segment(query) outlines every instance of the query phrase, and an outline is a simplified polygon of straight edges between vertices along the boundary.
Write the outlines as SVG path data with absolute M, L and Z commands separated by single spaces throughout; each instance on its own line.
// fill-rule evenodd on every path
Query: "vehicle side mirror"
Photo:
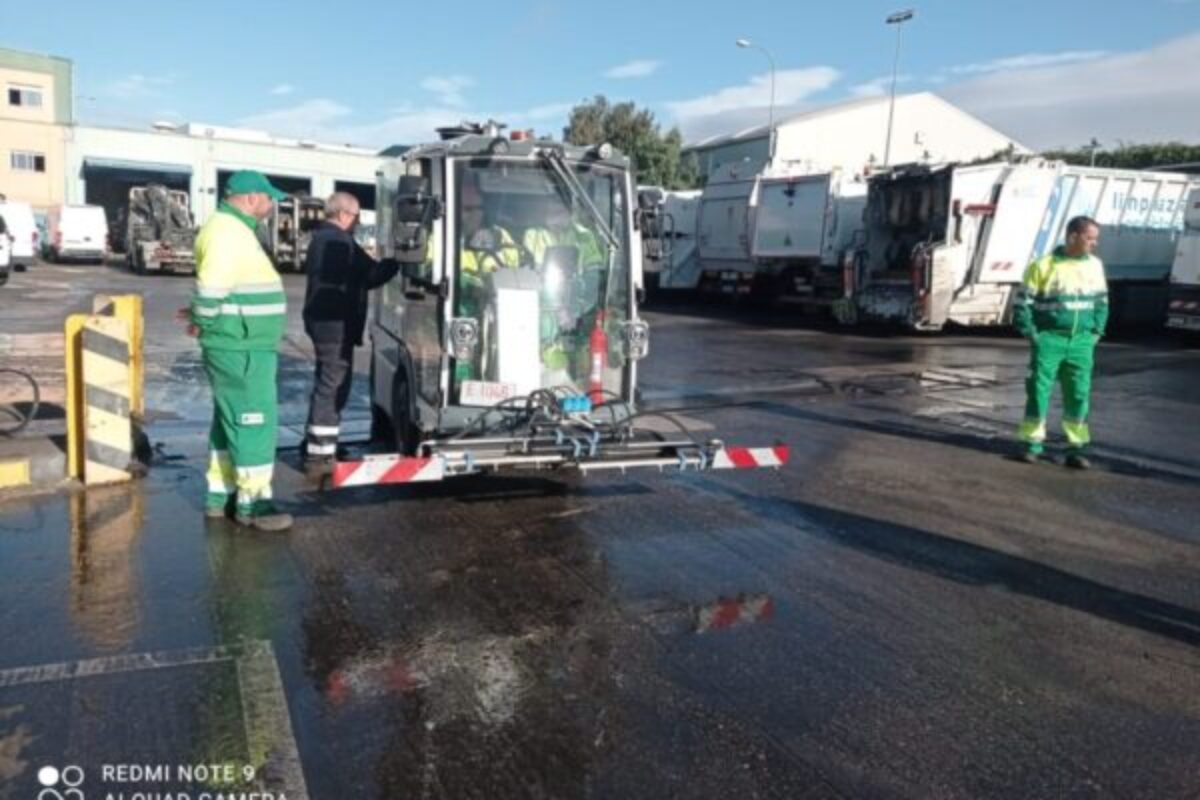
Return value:
M 442 204 L 440 199 L 429 192 L 426 179 L 418 176 L 402 176 L 399 180 L 398 190 L 395 200 L 393 235 L 396 259 L 402 263 L 422 264 L 426 259 L 429 239 L 434 221 L 442 215 Z

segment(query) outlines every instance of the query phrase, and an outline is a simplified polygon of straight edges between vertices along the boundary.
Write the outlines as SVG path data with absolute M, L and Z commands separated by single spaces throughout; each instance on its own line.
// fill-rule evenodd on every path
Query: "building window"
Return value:
M 39 153 L 19 151 L 12 151 L 10 158 L 10 165 L 13 170 L 20 171 L 29 171 L 42 173 L 46 172 L 45 155 Z
M 8 101 L 10 106 L 33 107 L 41 107 L 43 104 L 43 96 L 41 90 L 36 88 L 18 87 L 14 87 L 10 86 L 8 90 Z

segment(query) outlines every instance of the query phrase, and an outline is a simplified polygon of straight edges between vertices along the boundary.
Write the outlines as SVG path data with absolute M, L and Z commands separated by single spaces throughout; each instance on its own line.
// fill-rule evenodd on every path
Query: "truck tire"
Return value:
M 0 271 L 0 286 L 4 286 L 8 282 L 9 278 L 9 271 L 5 270 L 6 271 Z
M 406 371 L 402 369 L 397 372 L 393 396 L 393 407 L 390 421 L 396 453 L 406 456 L 416 455 L 421 438 L 420 431 L 412 418 L 412 393 L 411 384 Z

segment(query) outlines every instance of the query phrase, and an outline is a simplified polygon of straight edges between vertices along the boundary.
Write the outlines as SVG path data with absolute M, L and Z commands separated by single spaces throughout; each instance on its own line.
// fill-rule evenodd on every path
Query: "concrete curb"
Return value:
M 50 488 L 56 487 L 66 481 L 66 436 L 27 436 L 10 439 L 0 438 L 0 491 L 12 490 Z

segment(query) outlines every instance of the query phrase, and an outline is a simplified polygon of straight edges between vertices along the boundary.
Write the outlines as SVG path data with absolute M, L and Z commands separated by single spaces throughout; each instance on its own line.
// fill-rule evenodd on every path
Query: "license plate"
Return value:
M 468 380 L 461 383 L 460 392 L 460 401 L 461 405 L 478 406 L 491 406 L 518 395 L 518 386 L 514 383 L 475 381 Z

